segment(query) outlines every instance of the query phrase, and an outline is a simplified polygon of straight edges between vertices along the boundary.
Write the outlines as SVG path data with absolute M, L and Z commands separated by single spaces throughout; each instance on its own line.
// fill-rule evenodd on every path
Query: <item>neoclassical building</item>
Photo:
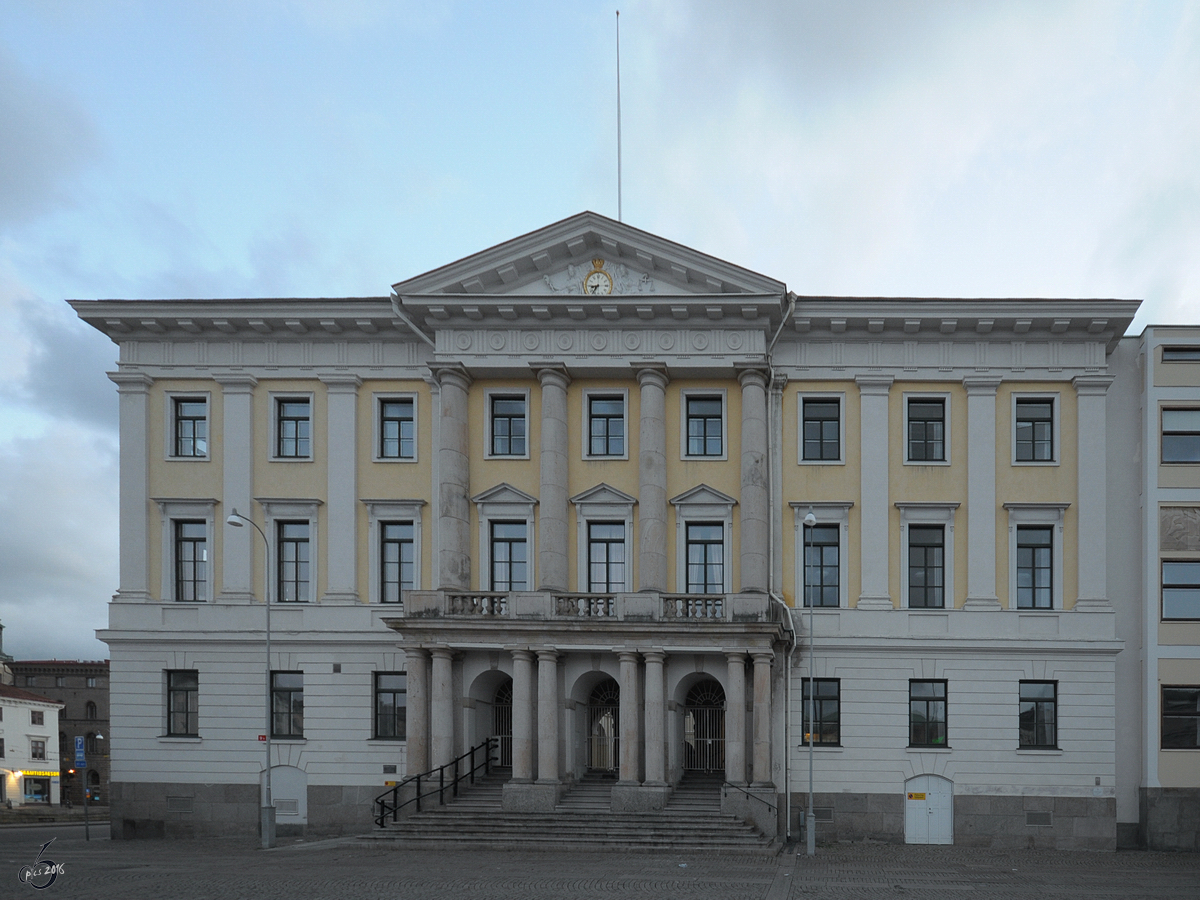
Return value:
M 811 771 L 819 837 L 981 845 L 1109 848 L 1138 839 L 1143 744 L 1118 735 L 1118 724 L 1150 718 L 1137 655 L 1149 601 L 1125 531 L 1142 465 L 1125 440 L 1129 398 L 1143 395 L 1126 330 L 1138 305 L 1131 301 L 800 297 L 776 281 L 593 213 L 583 213 L 393 286 L 377 298 L 73 301 L 78 314 L 117 342 L 121 422 L 121 585 L 110 606 L 113 821 L 120 836 L 257 828 L 269 689 L 272 791 L 280 826 L 325 833 L 370 828 L 370 801 L 388 782 L 441 766 L 488 738 L 497 737 L 507 811 L 548 811 L 588 773 L 608 779 L 613 811 L 658 810 L 683 778 L 720 775 L 722 805 L 772 835 L 799 835 Z M 264 595 L 271 597 L 271 660 L 265 659 Z M 256 528 L 226 525 L 235 510 Z

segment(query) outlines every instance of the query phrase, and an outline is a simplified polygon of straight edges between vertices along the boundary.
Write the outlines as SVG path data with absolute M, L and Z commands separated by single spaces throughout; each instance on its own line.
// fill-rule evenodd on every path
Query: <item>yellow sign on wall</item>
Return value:
M 926 800 L 926 793 L 922 792 L 919 793 L 911 792 L 907 794 L 907 800 Z

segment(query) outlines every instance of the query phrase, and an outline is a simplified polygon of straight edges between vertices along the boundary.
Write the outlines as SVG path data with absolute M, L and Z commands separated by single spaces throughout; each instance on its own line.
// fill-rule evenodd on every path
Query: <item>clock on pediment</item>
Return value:
M 592 270 L 585 275 L 582 284 L 583 293 L 587 295 L 610 295 L 613 290 L 613 278 L 603 269 L 605 260 L 597 258 L 592 260 Z

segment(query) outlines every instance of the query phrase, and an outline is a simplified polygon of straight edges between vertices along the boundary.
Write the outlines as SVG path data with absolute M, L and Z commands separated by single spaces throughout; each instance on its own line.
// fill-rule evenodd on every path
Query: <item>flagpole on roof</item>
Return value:
M 618 204 L 618 221 L 623 221 L 622 214 L 622 196 L 621 187 L 622 175 L 621 152 L 621 106 L 620 83 L 620 53 L 619 30 L 619 10 L 616 10 L 616 80 L 617 102 L 617 182 Z

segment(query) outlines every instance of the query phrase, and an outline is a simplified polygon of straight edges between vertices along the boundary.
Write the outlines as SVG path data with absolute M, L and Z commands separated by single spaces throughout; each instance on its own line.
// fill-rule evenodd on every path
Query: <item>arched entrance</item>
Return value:
M 908 779 L 905 784 L 905 832 L 906 844 L 953 844 L 953 783 L 942 776 L 926 774 Z
M 610 772 L 618 768 L 619 710 L 620 691 L 618 683 L 610 677 L 598 683 L 589 695 L 588 710 L 588 732 L 587 765 L 588 770 Z
M 502 767 L 512 767 L 513 705 L 513 684 L 510 678 L 496 690 L 493 706 L 492 736 L 498 738 L 498 753 L 497 764 Z
M 683 767 L 685 771 L 718 772 L 723 774 L 725 766 L 725 693 L 721 685 L 715 679 L 706 679 L 696 683 L 688 692 L 685 702 L 684 729 Z

